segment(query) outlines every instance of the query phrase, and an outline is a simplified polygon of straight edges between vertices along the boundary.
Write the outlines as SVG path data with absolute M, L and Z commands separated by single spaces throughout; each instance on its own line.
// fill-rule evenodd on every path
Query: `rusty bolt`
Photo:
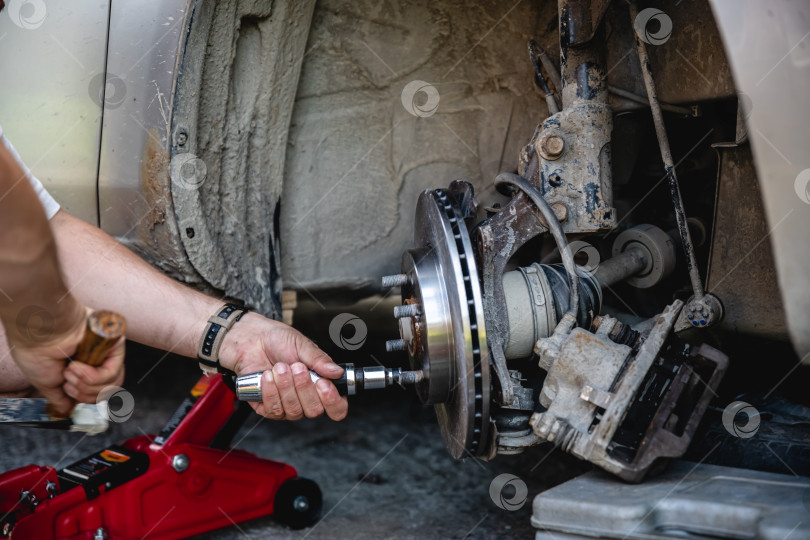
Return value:
M 547 160 L 555 160 L 559 158 L 563 152 L 565 145 L 564 139 L 560 135 L 552 133 L 547 133 L 542 135 L 539 142 L 539 151 L 542 157 Z
M 568 214 L 568 209 L 566 205 L 560 201 L 556 201 L 551 204 L 552 209 L 554 213 L 558 220 L 558 221 L 563 222 L 567 220 Z
M 176 141 L 179 146 L 184 146 L 188 140 L 188 135 L 185 129 L 180 129 L 182 130 L 179 130 L 176 137 Z

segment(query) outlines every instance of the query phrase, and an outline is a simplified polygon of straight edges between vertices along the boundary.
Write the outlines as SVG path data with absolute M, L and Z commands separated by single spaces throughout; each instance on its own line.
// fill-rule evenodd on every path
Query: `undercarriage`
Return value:
M 490 462 L 551 447 L 592 465 L 594 470 L 535 496 L 532 519 L 538 538 L 784 538 L 809 536 L 810 443 L 807 389 L 810 359 L 810 193 L 807 167 L 810 11 L 798 1 L 758 5 L 724 0 L 641 2 L 569 0 L 508 3 L 440 2 L 173 0 L 143 6 L 112 2 L 93 21 L 105 50 L 77 56 L 102 78 L 90 82 L 92 100 L 76 113 L 77 135 L 41 167 L 92 180 L 79 198 L 75 178 L 46 185 L 69 211 L 105 230 L 167 274 L 191 286 L 303 328 L 333 358 L 375 368 L 391 387 L 385 368 L 407 371 L 420 405 L 433 412 L 450 457 Z M 491 501 L 504 512 L 527 500 L 519 475 L 490 484 Z M 28 124 L 30 112 L 3 110 L 6 132 Z M 41 145 L 43 134 L 20 135 L 14 141 L 23 150 Z M 66 83 L 66 96 L 86 91 L 85 73 Z M 59 63 L 45 53 L 41 76 L 47 82 Z M 71 21 L 67 8 L 49 4 L 52 20 Z M 26 68 L 16 55 L 8 60 L 9 72 Z M 29 35 L 18 50 L 39 47 Z

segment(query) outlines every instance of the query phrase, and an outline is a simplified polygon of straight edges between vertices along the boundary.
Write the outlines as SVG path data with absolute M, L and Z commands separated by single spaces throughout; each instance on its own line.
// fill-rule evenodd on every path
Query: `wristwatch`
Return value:
M 234 375 L 233 371 L 221 366 L 219 360 L 219 350 L 226 334 L 235 323 L 240 320 L 243 315 L 248 312 L 250 308 L 242 307 L 231 303 L 227 303 L 208 319 L 206 327 L 200 339 L 197 356 L 200 367 L 205 373 L 220 373 Z

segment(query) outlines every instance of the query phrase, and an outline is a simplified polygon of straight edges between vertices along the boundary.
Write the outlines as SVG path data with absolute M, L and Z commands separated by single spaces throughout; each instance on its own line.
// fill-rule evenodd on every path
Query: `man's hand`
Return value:
M 74 353 L 85 333 L 87 309 L 71 294 L 62 277 L 55 241 L 44 209 L 31 183 L 30 173 L 20 162 L 0 131 L 0 291 L 0 317 L 13 358 L 22 373 L 50 402 L 57 412 L 66 414 L 74 404 L 68 396 L 71 392 L 79 399 L 92 402 L 95 398 L 94 389 L 107 382 L 123 380 L 123 342 L 109 355 L 105 364 L 94 373 L 77 366 L 65 372 L 65 358 Z M 80 243 L 75 251 L 89 261 Z M 63 388 L 66 377 L 75 377 Z
M 74 400 L 89 403 L 94 403 L 99 392 L 105 387 L 111 385 L 122 385 L 124 378 L 124 355 L 125 343 L 123 337 L 118 341 L 100 366 L 94 367 L 78 362 L 72 362 L 66 366 L 66 358 L 74 354 L 86 331 L 86 317 L 90 310 L 82 309 L 77 314 L 75 322 L 64 335 L 50 336 L 39 344 L 23 343 L 12 343 L 12 355 L 20 370 L 28 380 L 52 405 L 58 413 L 67 414 L 74 405 Z
M 325 413 L 334 420 L 342 420 L 347 415 L 348 405 L 346 398 L 339 395 L 335 386 L 327 380 L 322 379 L 313 384 L 309 372 L 310 368 L 326 379 L 339 378 L 343 371 L 330 357 L 299 332 L 289 326 L 254 313 L 248 313 L 230 329 L 223 342 L 220 351 L 220 364 L 240 375 L 265 371 L 262 381 L 263 403 L 251 404 L 257 413 L 272 419 L 298 420 L 304 417 L 313 418 Z

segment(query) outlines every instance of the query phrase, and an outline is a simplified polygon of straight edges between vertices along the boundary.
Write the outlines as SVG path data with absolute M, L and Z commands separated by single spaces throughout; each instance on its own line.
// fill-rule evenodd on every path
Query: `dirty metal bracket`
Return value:
M 489 343 L 492 361 L 500 390 L 497 398 L 500 405 L 509 405 L 514 401 L 514 395 L 504 352 L 509 334 L 505 295 L 502 282 L 504 270 L 509 259 L 529 240 L 547 231 L 547 227 L 539 212 L 525 193 L 519 191 L 501 211 L 476 229 L 475 241 L 477 264 L 482 276 L 482 290 L 485 318 L 489 334 Z M 561 221 L 565 219 L 565 208 L 561 206 L 553 207 L 557 216 Z

